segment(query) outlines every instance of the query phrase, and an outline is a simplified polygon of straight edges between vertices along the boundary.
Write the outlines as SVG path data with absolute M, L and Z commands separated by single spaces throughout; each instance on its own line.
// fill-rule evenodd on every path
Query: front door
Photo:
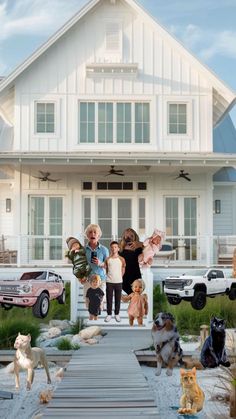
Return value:
M 176 197 L 165 197 L 165 213 L 166 233 L 168 241 L 173 241 L 173 246 L 177 251 L 177 260 L 197 260 L 197 197 L 174 196 Z
M 29 259 L 31 262 L 36 261 L 41 261 L 48 262 L 63 259 L 63 240 L 62 236 L 63 232 L 63 198 L 59 196 L 29 196 L 29 242 L 28 246 L 29 250 Z
M 122 198 L 116 197 L 108 198 L 98 197 L 96 204 L 96 221 L 100 226 L 103 233 L 102 236 L 102 243 L 108 247 L 111 240 L 119 240 L 123 231 L 127 228 L 132 226 L 132 198 Z

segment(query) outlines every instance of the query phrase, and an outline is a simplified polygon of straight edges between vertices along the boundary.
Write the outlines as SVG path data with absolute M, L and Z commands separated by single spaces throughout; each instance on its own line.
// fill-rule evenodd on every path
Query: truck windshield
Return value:
M 43 271 L 41 271 L 36 272 L 32 272 L 28 273 L 28 272 L 23 274 L 20 279 L 21 280 L 28 280 L 32 279 L 37 280 L 45 280 L 47 276 L 47 272 Z

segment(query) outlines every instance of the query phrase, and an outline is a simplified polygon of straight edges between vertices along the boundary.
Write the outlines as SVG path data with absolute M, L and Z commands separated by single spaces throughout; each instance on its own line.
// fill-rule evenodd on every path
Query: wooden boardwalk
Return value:
M 53 398 L 44 412 L 43 418 L 92 418 L 123 418 L 134 419 L 138 417 L 147 418 L 159 418 L 158 411 L 153 393 L 149 387 L 139 364 L 133 351 L 137 349 L 143 349 L 151 344 L 150 330 L 110 330 L 99 344 L 89 347 L 84 347 L 74 353 L 67 367 L 64 377 L 54 393 Z

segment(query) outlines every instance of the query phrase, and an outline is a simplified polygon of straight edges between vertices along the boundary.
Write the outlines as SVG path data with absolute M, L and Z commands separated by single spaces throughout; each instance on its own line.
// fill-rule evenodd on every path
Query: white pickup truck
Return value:
M 197 310 L 200 310 L 204 308 L 206 304 L 206 298 L 207 296 L 212 298 L 218 295 L 228 295 L 230 300 L 236 300 L 236 278 L 227 278 L 221 269 L 212 269 L 205 269 L 193 271 L 177 276 L 170 276 L 165 279 L 164 284 L 164 291 L 170 304 L 175 305 L 179 304 L 183 300 L 190 301 L 193 308 Z

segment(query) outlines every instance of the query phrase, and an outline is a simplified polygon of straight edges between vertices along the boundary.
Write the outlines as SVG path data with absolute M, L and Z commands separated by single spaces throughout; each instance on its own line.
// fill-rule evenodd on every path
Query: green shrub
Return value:
M 79 333 L 84 327 L 83 323 L 83 319 L 79 318 L 77 318 L 76 322 L 72 324 L 71 328 L 70 329 L 70 333 L 74 335 Z
M 67 338 L 62 338 L 57 342 L 56 347 L 60 350 L 77 350 L 81 347 L 77 344 L 72 344 L 70 340 Z
M 14 342 L 19 332 L 24 335 L 31 334 L 31 346 L 36 346 L 36 340 L 40 333 L 40 329 L 39 324 L 28 321 L 24 319 L 19 319 L 11 319 L 1 322 L 0 329 L 0 349 L 14 349 Z
M 231 301 L 227 296 L 220 296 L 213 298 L 207 298 L 207 303 L 204 309 L 199 311 L 192 308 L 190 302 L 182 301 L 179 305 L 175 306 L 168 303 L 166 296 L 161 291 L 160 285 L 157 285 L 154 289 L 153 313 L 154 317 L 159 311 L 167 311 L 173 314 L 175 318 L 178 329 L 181 334 L 199 334 L 201 325 L 204 324 L 210 325 L 210 319 L 214 316 L 225 319 L 227 328 L 234 328 L 236 325 L 236 318 L 235 301 Z

